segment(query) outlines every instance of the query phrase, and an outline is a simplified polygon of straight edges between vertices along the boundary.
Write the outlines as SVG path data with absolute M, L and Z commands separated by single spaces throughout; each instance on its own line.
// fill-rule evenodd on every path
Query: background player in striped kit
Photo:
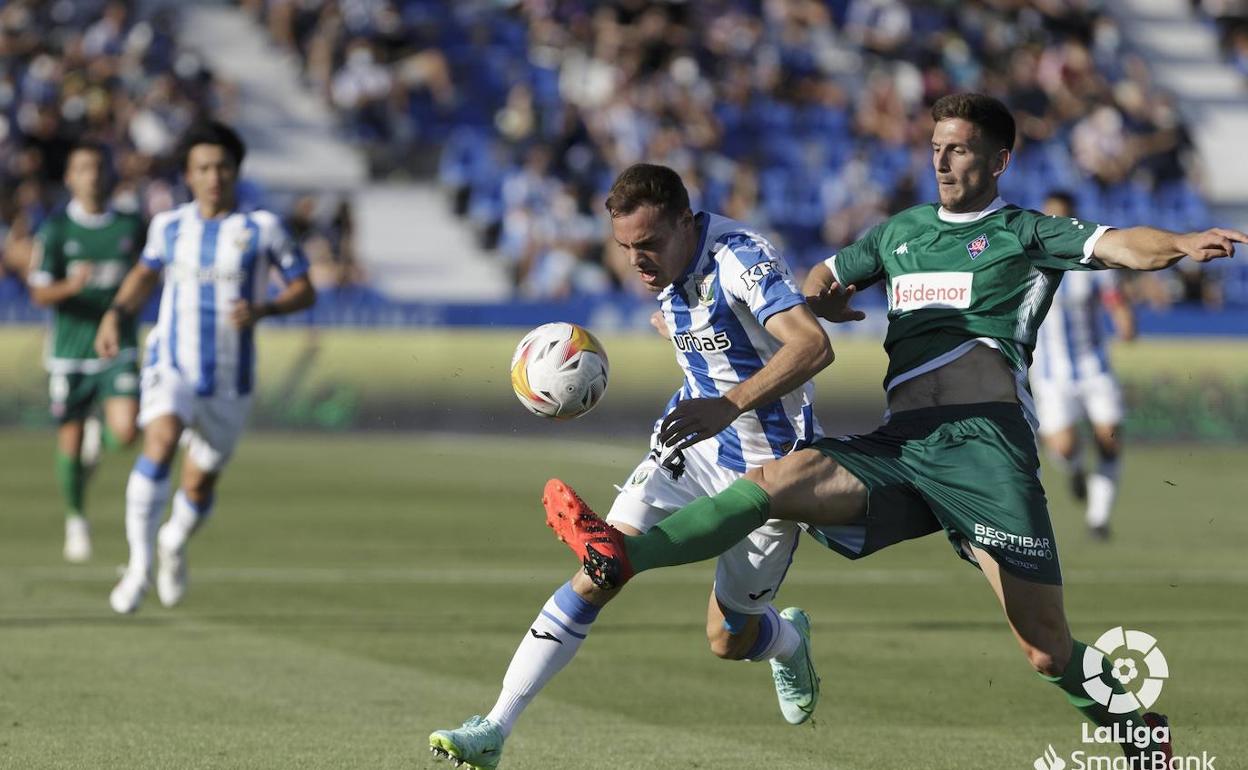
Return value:
M 38 231 L 28 285 L 35 304 L 53 307 L 53 317 L 46 348 L 45 365 L 48 371 L 52 415 L 57 421 L 56 478 L 66 504 L 64 558 L 75 563 L 90 559 L 91 543 L 84 505 L 85 489 L 102 444 L 110 449 L 129 445 L 135 440 L 138 402 L 137 340 L 133 319 L 121 329 L 117 355 L 109 360 L 98 357 L 93 345 L 97 329 L 122 280 L 143 247 L 144 227 L 138 215 L 113 211 L 109 206 L 109 167 L 103 147 L 81 142 L 68 155 L 64 180 L 72 198 L 64 210 L 48 218 Z M 102 403 L 105 424 L 102 428 L 91 412 L 96 402 Z
M 1086 520 L 1090 533 L 1100 540 L 1109 536 L 1109 521 L 1119 479 L 1122 442 L 1121 427 L 1124 411 L 1122 394 L 1109 361 L 1101 311 L 1102 307 L 1108 310 L 1119 339 L 1131 342 L 1136 333 L 1134 313 L 1119 292 L 1117 274 L 1111 271 L 1071 272 L 1064 275 L 1046 318 L 1038 331 L 1030 378 L 1042 442 L 1055 462 L 1069 474 L 1074 495 L 1087 503 Z M 1085 417 L 1090 424 L 1098 459 L 1097 467 L 1089 474 L 1085 474 L 1078 424 Z M 1044 213 L 1061 218 L 1076 218 L 1071 195 L 1059 191 L 1047 195 Z
M 185 552 L 187 540 L 211 514 L 216 483 L 235 446 L 248 415 L 254 376 L 254 324 L 265 316 L 292 313 L 312 305 L 316 294 L 307 276 L 308 264 L 274 214 L 261 210 L 246 212 L 237 209 L 236 186 L 245 148 L 237 134 L 222 123 L 210 122 L 193 126 L 181 141 L 181 156 L 192 202 L 154 216 L 140 262 L 130 271 L 100 325 L 95 347 L 103 358 L 117 355 L 119 327 L 137 313 L 164 273 L 165 280 L 156 327 L 147 339 L 142 373 L 139 423 L 145 429 L 144 446 L 129 479 L 126 492 L 126 531 L 131 553 L 127 570 L 109 597 L 112 608 L 119 613 L 135 612 L 147 590 L 154 552 L 159 541 L 158 595 L 170 607 L 182 600 L 187 584 Z M 169 467 L 185 430 L 188 445 L 181 481 L 168 522 L 156 532 L 170 489 Z M 279 270 L 286 287 L 272 300 L 266 300 L 270 268 Z
M 622 531 L 640 534 L 698 496 L 724 489 L 748 470 L 812 442 L 823 435 L 813 414 L 810 378 L 833 360 L 827 337 L 795 285 L 785 262 L 765 239 L 741 223 L 706 212 L 692 213 L 686 189 L 676 172 L 663 166 L 636 164 L 618 176 L 607 199 L 614 238 L 647 288 L 656 293 L 685 384 L 671 399 L 652 434 L 651 451 L 623 485 L 607 518 Z M 712 651 L 724 659 L 770 660 L 783 718 L 796 725 L 807 720 L 816 705 L 819 685 L 809 658 L 809 620 L 799 608 L 777 612 L 772 604 L 795 551 L 800 529 L 791 523 L 765 522 L 720 556 L 708 607 L 707 632 Z M 485 718 L 474 716 L 458 729 L 434 731 L 429 740 L 435 755 L 463 760 L 473 767 L 495 768 L 513 724 L 530 701 L 575 655 L 601 608 L 615 593 L 598 588 L 580 571 L 551 596 L 520 644 L 507 671 L 497 704 Z

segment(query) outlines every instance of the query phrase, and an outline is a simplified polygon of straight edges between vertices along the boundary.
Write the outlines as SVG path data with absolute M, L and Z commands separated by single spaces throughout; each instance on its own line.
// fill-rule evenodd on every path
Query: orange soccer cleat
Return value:
M 557 479 L 551 479 L 545 486 L 542 500 L 546 511 L 546 522 L 555 532 L 559 540 L 569 546 L 581 561 L 585 572 L 598 587 L 609 590 L 620 587 L 635 574 L 625 551 L 624 535 L 594 513 L 569 486 Z

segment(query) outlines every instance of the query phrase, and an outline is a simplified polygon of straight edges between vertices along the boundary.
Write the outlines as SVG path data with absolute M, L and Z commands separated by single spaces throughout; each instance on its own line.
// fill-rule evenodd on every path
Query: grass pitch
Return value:
M 544 527 L 538 497 L 545 478 L 558 474 L 603 509 L 642 452 L 642 440 L 593 445 L 543 440 L 544 423 L 535 423 L 534 435 L 521 438 L 398 436 L 248 435 L 222 485 L 215 519 L 192 545 L 192 588 L 183 607 L 165 611 L 152 595 L 135 617 L 114 617 L 106 599 L 124 555 L 121 503 L 129 456 L 106 456 L 90 495 L 97 554 L 90 566 L 60 562 L 60 507 L 52 482 L 50 433 L 0 433 L 0 768 L 432 768 L 426 734 L 489 709 L 516 643 L 547 596 L 574 570 L 572 558 Z M 713 568 L 709 563 L 644 574 L 600 619 L 581 654 L 524 715 L 506 748 L 502 768 L 1029 768 L 1050 743 L 1064 756 L 1080 747 L 1077 717 L 1056 689 L 1037 680 L 1019 654 L 981 577 L 958 560 L 942 537 L 932 535 L 854 564 L 805 539 L 779 602 L 810 611 L 824 697 L 813 725 L 791 728 L 780 720 L 766 665 L 717 661 L 704 649 L 703 616 Z M 1157 706 L 1171 716 L 1179 752 L 1216 754 L 1221 768 L 1248 765 L 1245 634 L 1248 630 L 1247 450 L 1233 448 L 1129 448 L 1113 543 L 1101 546 L 1085 539 L 1076 507 L 1052 473 L 1049 484 L 1068 587 L 1067 604 L 1075 634 L 1088 642 L 1116 624 L 1152 632 L 1167 656 L 1171 675 Z

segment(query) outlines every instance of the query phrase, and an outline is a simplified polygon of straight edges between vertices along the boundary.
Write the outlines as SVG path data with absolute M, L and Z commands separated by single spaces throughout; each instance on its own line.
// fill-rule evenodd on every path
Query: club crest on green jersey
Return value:
M 966 246 L 970 257 L 973 260 L 977 259 L 989 246 L 989 242 L 986 232 L 977 237 Z

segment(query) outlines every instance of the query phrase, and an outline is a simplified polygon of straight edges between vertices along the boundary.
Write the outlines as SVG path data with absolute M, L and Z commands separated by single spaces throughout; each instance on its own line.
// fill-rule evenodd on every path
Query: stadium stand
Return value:
M 335 110 L 343 136 L 364 150 L 374 180 L 406 180 L 435 174 L 464 230 L 473 234 L 511 278 L 516 306 L 567 299 L 627 307 L 636 284 L 605 244 L 600 200 L 617 169 L 641 158 L 667 163 L 685 175 L 698 205 L 755 223 L 774 235 L 797 265 L 808 267 L 890 212 L 936 195 L 926 152 L 927 104 L 949 91 L 975 88 L 1003 97 L 1020 117 L 1020 143 L 1002 191 L 1014 202 L 1033 207 L 1053 187 L 1074 191 L 1082 217 L 1124 225 L 1146 222 L 1176 229 L 1203 227 L 1212 220 L 1202 190 L 1205 173 L 1180 105 L 1155 79 L 1114 15 L 1085 0 L 1062 0 L 1036 5 L 994 0 L 965 3 L 910 3 L 899 0 L 709 0 L 700 3 L 596 2 L 495 3 L 430 0 L 240 0 L 275 45 L 295 56 L 304 85 Z M 136 22 L 125 3 L 15 3 L 0 9 L 8 65 L 0 76 L 3 113 L 5 260 L 11 273 L 21 273 L 23 241 L 52 203 L 59 141 L 85 128 L 107 137 L 123 168 L 122 198 L 150 213 L 167 205 L 177 191 L 166 154 L 169 138 L 199 110 L 236 115 L 238 93 L 195 55 L 178 48 L 167 11 Z M 306 196 L 291 195 L 285 207 L 322 261 L 317 280 L 357 286 L 364 278 L 349 236 L 361 217 L 332 196 L 313 205 Z M 1156 309 L 1183 302 L 1248 307 L 1248 269 L 1238 266 L 1136 279 L 1131 297 Z M 350 310 L 324 310 L 331 318 L 440 319 L 465 317 L 464 309 L 401 309 L 366 288 L 344 293 Z M 41 41 L 57 13 L 75 15 L 87 31 Z M 466 317 L 507 318 L 507 312 L 479 309 Z M 22 292 L 12 280 L 0 292 Z

